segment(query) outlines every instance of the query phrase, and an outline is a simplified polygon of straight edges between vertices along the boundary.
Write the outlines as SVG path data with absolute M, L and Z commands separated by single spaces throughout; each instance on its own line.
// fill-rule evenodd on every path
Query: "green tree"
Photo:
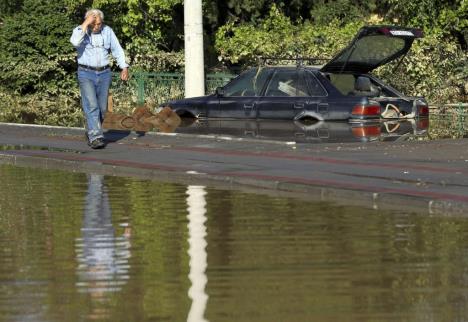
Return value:
M 437 33 L 441 33 L 454 36 L 462 47 L 467 50 L 468 24 L 468 0 L 415 0 L 410 2 L 403 0 L 386 0 L 389 5 L 388 17 L 404 25 L 410 25 L 420 27 L 427 31 L 435 29 Z
M 14 0 L 4 0 L 0 1 L 0 23 L 4 17 L 12 14 L 20 9 L 22 5 L 22 1 Z
M 27 94 L 37 92 L 53 95 L 68 91 L 72 84 L 70 73 L 74 65 L 74 52 L 69 42 L 70 32 L 72 25 L 65 12 L 65 5 L 59 1 L 52 2 L 44 0 L 25 0 L 21 11 L 5 18 L 0 31 L 0 74 L 0 87 L 22 94 Z
M 78 93 L 77 86 L 74 76 L 76 68 L 74 48 L 68 43 L 73 24 L 68 17 L 65 4 L 61 1 L 35 0 L 24 0 L 21 10 L 5 17 L 0 29 L 0 94 L 0 118 L 4 121 L 11 121 L 41 124 L 76 125 L 81 116 L 77 111 Z
M 338 22 L 342 26 L 348 23 L 359 19 L 363 20 L 367 18 L 369 14 L 376 11 L 377 5 L 375 0 L 366 1 L 352 0 L 316 0 L 311 11 L 311 19 L 316 23 L 322 25 L 326 25 L 333 21 Z
M 324 58 L 329 58 L 338 50 L 344 47 L 363 23 L 358 22 L 349 24 L 336 33 L 337 19 L 333 20 L 327 25 L 318 25 L 308 21 L 295 23 L 280 10 L 277 6 L 273 5 L 268 16 L 257 24 L 247 23 L 236 25 L 233 21 L 219 28 L 216 37 L 216 48 L 219 53 L 219 59 L 231 64 L 244 63 L 252 64 L 261 56 L 293 57 L 302 56 Z

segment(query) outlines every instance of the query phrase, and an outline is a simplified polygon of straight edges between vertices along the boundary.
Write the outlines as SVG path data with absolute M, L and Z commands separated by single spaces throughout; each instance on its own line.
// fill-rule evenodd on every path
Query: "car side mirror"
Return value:
M 217 87 L 215 91 L 216 96 L 221 97 L 219 96 L 224 96 L 225 93 L 224 88 L 220 87 Z

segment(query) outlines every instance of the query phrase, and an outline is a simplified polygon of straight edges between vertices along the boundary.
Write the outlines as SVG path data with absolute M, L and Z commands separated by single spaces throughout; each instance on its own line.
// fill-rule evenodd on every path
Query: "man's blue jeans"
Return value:
M 98 138 L 103 138 L 102 124 L 107 110 L 108 94 L 112 78 L 112 74 L 110 68 L 103 71 L 94 71 L 78 67 L 78 77 L 83 111 L 86 119 L 86 129 L 89 141 L 91 142 Z

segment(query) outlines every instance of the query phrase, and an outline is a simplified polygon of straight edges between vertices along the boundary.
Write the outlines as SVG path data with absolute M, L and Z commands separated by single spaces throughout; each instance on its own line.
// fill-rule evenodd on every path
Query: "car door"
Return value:
M 328 110 L 327 99 L 327 93 L 323 87 L 309 71 L 301 68 L 278 68 L 275 72 L 267 86 L 264 96 L 258 101 L 258 117 L 268 119 L 296 119 L 302 115 L 311 111 L 315 113 L 319 111 L 325 114 Z
M 307 91 L 308 97 L 305 102 L 305 106 L 303 114 L 306 114 L 310 116 L 316 115 L 316 118 L 325 120 L 330 118 L 330 108 L 328 100 L 328 94 L 324 87 L 313 73 L 309 70 L 304 70 L 302 74 L 307 84 Z M 297 113 L 296 118 L 300 117 L 301 115 Z
M 302 70 L 297 68 L 277 68 L 271 78 L 265 90 L 264 96 L 261 97 L 258 102 L 258 118 L 269 119 L 293 119 L 297 114 L 302 112 L 305 108 L 309 99 L 307 87 Z
M 220 118 L 232 118 L 236 119 L 243 118 L 256 118 L 257 114 L 256 103 L 257 97 L 249 95 L 247 96 L 235 96 L 219 97 L 219 104 L 217 109 L 212 109 L 210 112 L 209 117 Z
M 267 79 L 271 72 L 271 68 L 252 68 L 235 79 L 222 88 L 218 96 L 219 104 L 217 107 L 211 106 L 209 113 L 209 117 L 218 118 L 229 118 L 240 119 L 244 118 L 248 119 L 257 117 L 257 101 Z

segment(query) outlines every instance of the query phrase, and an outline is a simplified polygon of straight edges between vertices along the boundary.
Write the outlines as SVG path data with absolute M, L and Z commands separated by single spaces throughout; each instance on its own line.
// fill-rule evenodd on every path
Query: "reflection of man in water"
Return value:
M 95 297 L 101 297 L 107 292 L 112 292 L 119 291 L 128 278 L 128 261 L 130 254 L 129 229 L 122 237 L 116 237 L 112 221 L 110 208 L 107 190 L 104 184 L 102 175 L 92 174 L 88 176 L 88 189 L 86 198 L 84 215 L 82 227 L 82 238 L 77 240 L 77 251 L 79 264 L 78 271 L 79 279 L 78 288 L 80 292 L 89 292 Z

